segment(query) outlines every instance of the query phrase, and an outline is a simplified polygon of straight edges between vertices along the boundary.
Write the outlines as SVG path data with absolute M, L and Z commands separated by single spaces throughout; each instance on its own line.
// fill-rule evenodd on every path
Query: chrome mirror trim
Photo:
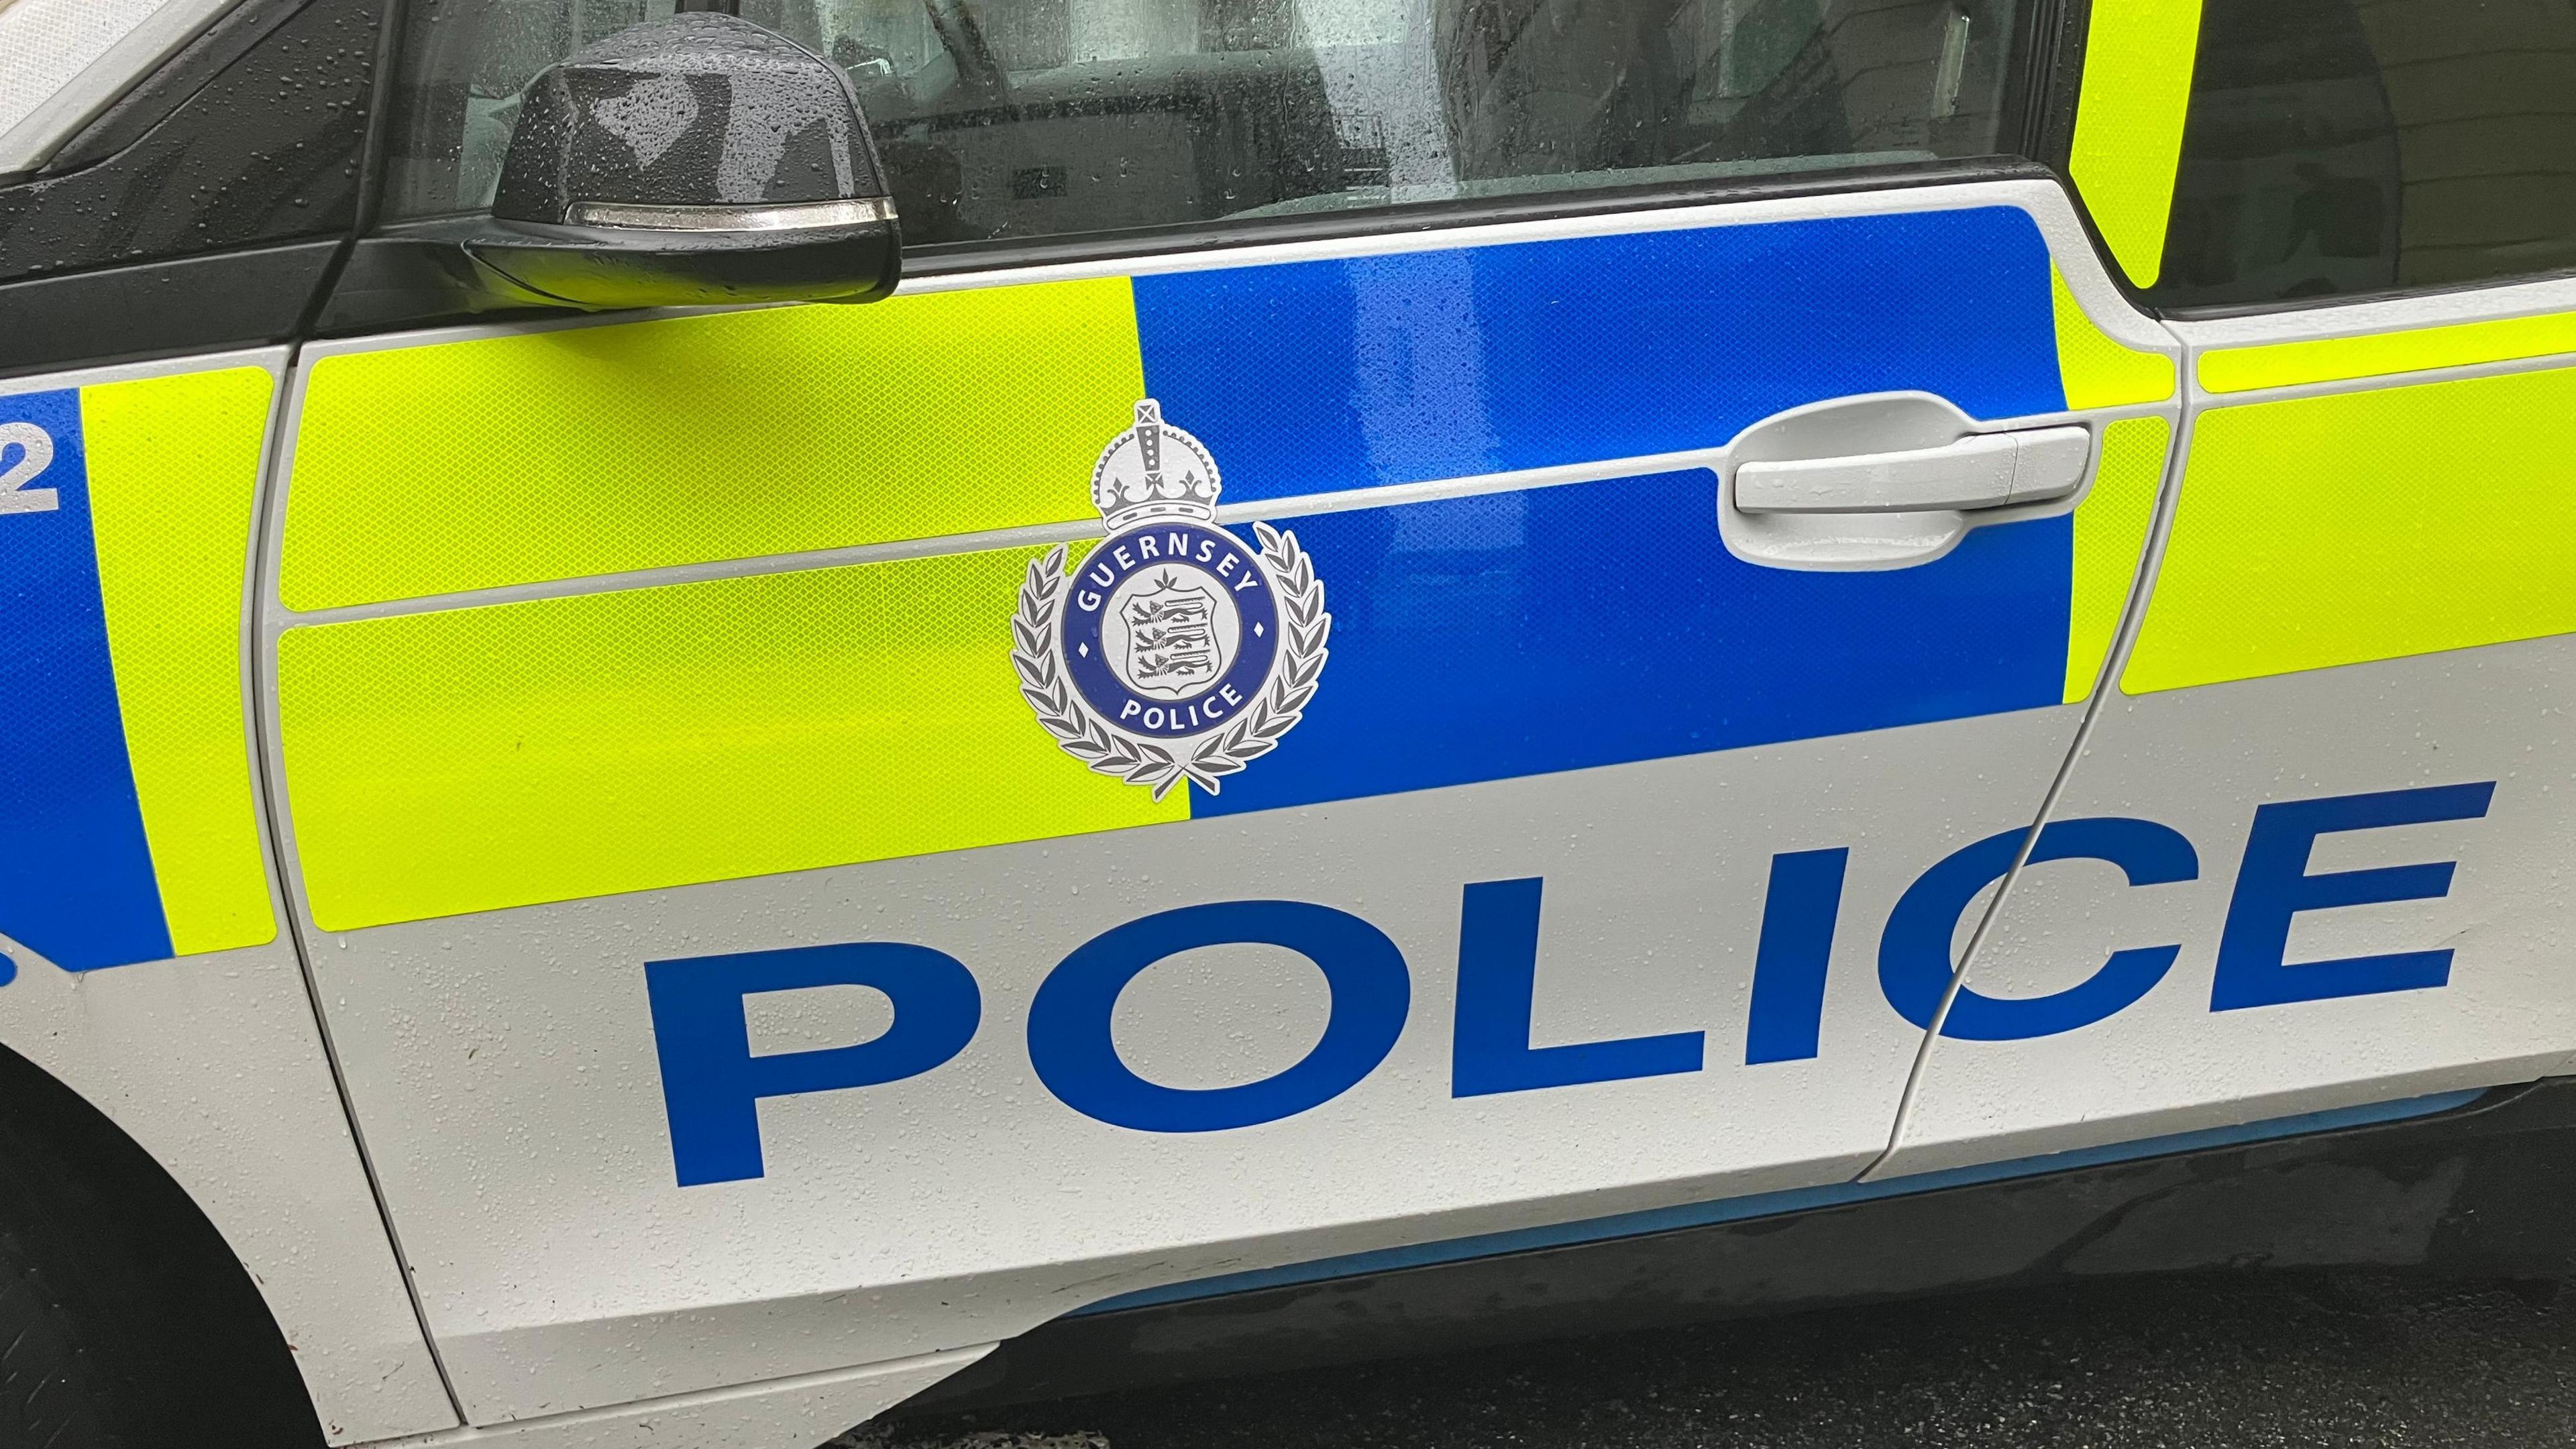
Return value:
M 743 232 L 788 231 L 891 222 L 896 219 L 895 203 L 889 196 L 757 206 L 657 205 L 578 201 L 568 204 L 567 225 L 686 232 Z

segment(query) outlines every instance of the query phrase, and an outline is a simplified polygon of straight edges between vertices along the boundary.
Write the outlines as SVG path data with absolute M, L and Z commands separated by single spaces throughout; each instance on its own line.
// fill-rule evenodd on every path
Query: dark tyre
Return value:
M 0 1449 L 155 1449 L 185 1445 L 318 1449 L 323 1439 L 289 1350 L 247 1274 L 210 1223 L 161 1168 L 106 1118 L 26 1061 L 0 1049 Z
M 116 1443 L 125 1438 L 112 1428 L 116 1396 L 103 1368 L 76 1335 L 75 1318 L 15 1234 L 0 1229 L 0 1425 L 0 1446 L 75 1446 Z

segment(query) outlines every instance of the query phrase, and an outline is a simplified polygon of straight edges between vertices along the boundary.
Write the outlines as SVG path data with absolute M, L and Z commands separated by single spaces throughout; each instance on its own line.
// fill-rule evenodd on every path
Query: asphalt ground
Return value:
M 861 1441 L 881 1449 L 1590 1449 L 1846 1449 L 1856 1446 L 2081 1446 L 2085 1449 L 2232 1449 L 2236 1446 L 2576 1446 L 2576 1292 L 2545 1283 L 2465 1283 L 2372 1274 L 2278 1273 L 2102 1281 L 1321 1370 L 1105 1396 L 872 1431 Z

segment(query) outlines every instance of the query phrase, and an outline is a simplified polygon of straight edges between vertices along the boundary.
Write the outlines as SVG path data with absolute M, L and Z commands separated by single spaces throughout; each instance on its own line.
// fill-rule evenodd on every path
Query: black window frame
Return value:
M 240 0 L 88 122 L 33 171 L 0 187 L 0 361 L 0 377 L 288 341 L 302 334 L 367 219 L 390 0 Z

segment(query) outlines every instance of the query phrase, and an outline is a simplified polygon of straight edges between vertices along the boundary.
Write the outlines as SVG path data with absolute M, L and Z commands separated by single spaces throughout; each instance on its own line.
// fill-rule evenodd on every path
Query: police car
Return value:
M 2576 17 L 2562 0 L 984 0 L 14 0 L 9 0 L 0 14 L 0 1308 L 0 1442 L 626 1446 L 802 1449 L 875 1417 L 1410 1350 L 2071 1275 L 2308 1263 L 2559 1272 L 2576 1148 L 2576 362 Z

